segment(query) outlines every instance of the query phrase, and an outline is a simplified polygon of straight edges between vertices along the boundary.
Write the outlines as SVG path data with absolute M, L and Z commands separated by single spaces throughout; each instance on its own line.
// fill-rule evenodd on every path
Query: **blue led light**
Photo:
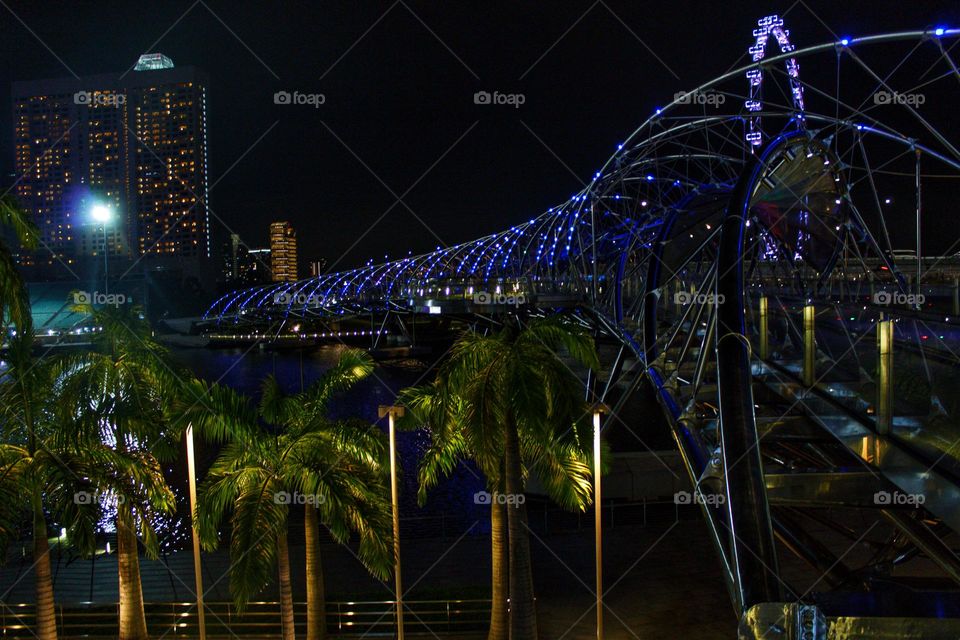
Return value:
M 849 38 L 844 38 L 840 40 L 840 42 L 843 46 L 847 46 L 849 43 L 850 42 Z
M 945 32 L 947 30 L 943 27 L 937 27 L 934 32 L 936 36 L 942 36 Z

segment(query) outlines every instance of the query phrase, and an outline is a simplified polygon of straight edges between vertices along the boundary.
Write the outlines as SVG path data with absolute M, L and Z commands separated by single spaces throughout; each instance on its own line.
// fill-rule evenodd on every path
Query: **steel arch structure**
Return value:
M 206 318 L 221 327 L 391 312 L 486 314 L 514 309 L 566 309 L 621 345 L 600 397 L 615 397 L 617 384 L 633 390 L 641 375 L 652 382 L 667 414 L 741 622 L 741 637 L 957 637 L 960 599 L 940 581 L 960 582 L 960 563 L 954 551 L 960 526 L 960 471 L 954 446 L 960 438 L 960 407 L 949 404 L 960 386 L 947 372 L 960 363 L 956 280 L 950 309 L 950 259 L 923 260 L 924 238 L 944 226 L 931 226 L 929 207 L 943 217 L 960 181 L 960 124 L 948 116 L 960 101 L 960 74 L 952 53 L 960 41 L 960 30 L 939 28 L 848 39 L 796 50 L 778 17 L 759 21 L 752 63 L 673 97 L 625 140 L 582 190 L 538 216 L 501 232 L 422 255 L 290 283 L 279 283 L 231 293 L 213 304 Z M 916 384 L 929 391 L 929 401 L 887 406 L 894 344 L 899 372 L 918 371 Z M 811 584 L 797 586 L 784 558 L 787 551 L 817 572 Z M 904 570 L 915 580 L 927 580 L 926 602 L 908 598 Z M 917 247 L 912 260 L 896 252 L 905 237 Z M 764 44 L 773 35 L 782 53 L 766 58 Z M 913 503 L 882 502 L 882 496 L 913 496 Z M 864 525 L 864 514 L 875 515 L 882 524 Z M 866 544 L 867 558 L 847 558 Z

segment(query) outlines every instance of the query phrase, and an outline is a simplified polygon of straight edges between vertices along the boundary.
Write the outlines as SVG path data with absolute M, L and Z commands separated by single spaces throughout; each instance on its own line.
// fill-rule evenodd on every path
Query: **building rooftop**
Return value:
M 148 71 L 174 68 L 174 63 L 170 58 L 160 53 L 148 53 L 140 56 L 134 68 L 134 71 Z

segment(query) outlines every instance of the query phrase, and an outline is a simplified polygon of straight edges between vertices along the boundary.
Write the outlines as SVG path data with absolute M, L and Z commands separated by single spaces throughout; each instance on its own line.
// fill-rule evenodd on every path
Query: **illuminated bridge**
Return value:
M 645 378 L 657 389 L 710 533 L 694 553 L 716 552 L 745 638 L 960 638 L 960 343 L 957 248 L 960 165 L 960 74 L 955 60 L 960 30 L 938 28 L 849 39 L 796 49 L 779 18 L 759 20 L 748 64 L 695 88 L 686 86 L 628 136 L 580 192 L 533 218 L 496 234 L 414 257 L 304 280 L 233 292 L 216 302 L 206 316 L 211 331 L 280 335 L 309 331 L 345 317 L 377 318 L 373 326 L 418 314 L 492 321 L 503 314 L 563 313 L 591 327 L 617 354 L 588 385 L 616 411 Z

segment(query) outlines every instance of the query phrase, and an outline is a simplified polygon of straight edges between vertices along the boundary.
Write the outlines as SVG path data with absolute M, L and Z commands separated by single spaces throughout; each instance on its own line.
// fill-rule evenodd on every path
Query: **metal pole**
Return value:
M 105 278 L 105 295 L 109 295 L 109 287 L 108 254 L 106 223 L 102 224 L 103 238 L 103 250 L 104 256 Z
M 815 381 L 815 355 L 816 351 L 815 336 L 815 308 L 812 304 L 804 305 L 803 314 L 804 340 L 803 373 L 803 384 L 808 387 L 813 386 Z
M 893 366 L 893 320 L 879 320 L 877 327 L 877 334 L 879 354 L 878 363 L 879 370 L 877 392 L 878 392 L 876 417 L 877 429 L 880 434 L 888 434 L 892 426 Z
M 917 293 L 915 308 L 920 309 L 922 305 L 919 303 L 921 291 L 921 266 L 922 262 L 921 243 L 921 150 L 916 148 L 916 172 L 915 176 L 916 198 L 916 295 Z
M 762 295 L 759 300 L 759 356 L 761 360 L 766 360 L 769 356 L 769 342 L 768 319 L 768 298 Z
M 391 483 L 392 515 L 393 523 L 393 541 L 395 584 L 396 608 L 397 640 L 404 640 L 403 610 L 402 595 L 403 597 L 400 554 L 398 485 L 397 478 L 395 428 L 395 417 L 404 415 L 404 407 L 381 405 L 379 409 L 379 417 L 388 416 Z
M 195 518 L 197 494 L 196 489 L 196 475 L 193 430 L 192 424 L 188 424 L 186 431 L 186 443 L 188 467 L 189 493 L 191 512 L 193 550 L 194 560 L 195 588 L 197 605 L 199 632 L 199 640 L 206 640 L 205 613 L 203 598 L 203 584 L 200 557 L 200 541 Z
M 601 423 L 600 414 L 609 411 L 602 405 L 596 405 L 593 411 L 593 418 L 594 436 L 593 440 L 594 460 L 594 468 L 593 473 L 594 483 L 595 539 L 596 585 L 596 640 L 603 640 L 603 591 L 602 568 L 602 516 L 601 493 Z

